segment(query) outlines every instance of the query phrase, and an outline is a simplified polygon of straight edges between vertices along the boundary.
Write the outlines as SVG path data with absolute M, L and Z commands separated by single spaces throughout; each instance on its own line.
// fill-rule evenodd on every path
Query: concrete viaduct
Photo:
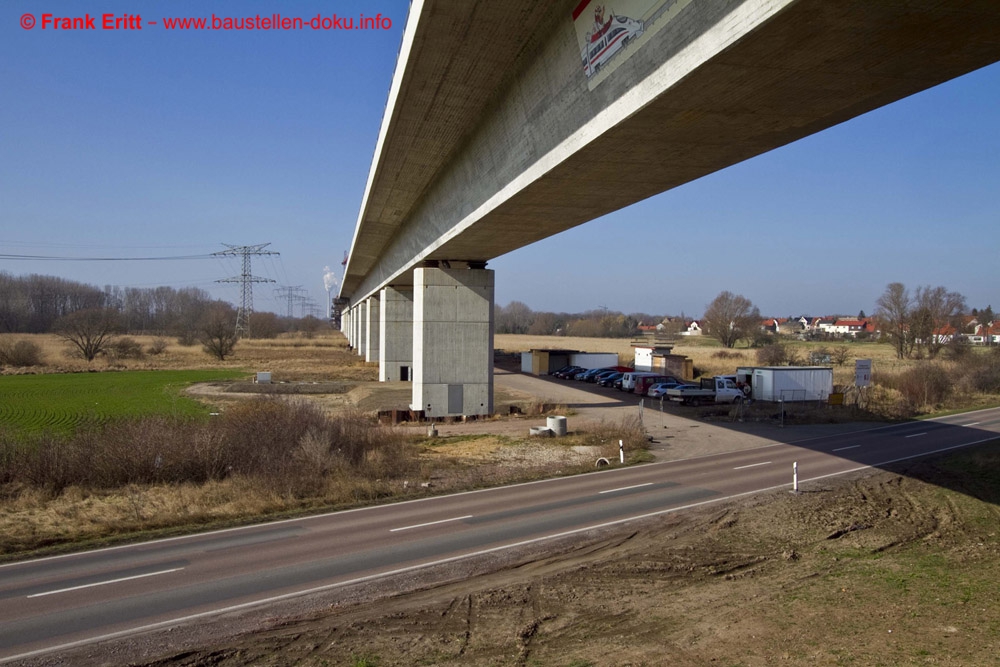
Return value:
M 1000 59 L 1000 2 L 994 0 L 530 0 L 413 0 L 340 292 L 343 330 L 358 353 L 379 364 L 380 381 L 412 380 L 412 408 L 432 416 L 489 414 L 493 409 L 493 272 L 485 267 L 491 259 L 994 62 Z

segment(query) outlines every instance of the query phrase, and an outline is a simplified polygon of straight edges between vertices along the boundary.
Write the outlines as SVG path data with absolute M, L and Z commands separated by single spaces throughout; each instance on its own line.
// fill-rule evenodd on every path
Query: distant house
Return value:
M 702 329 L 697 321 L 691 321 L 686 324 L 686 329 L 679 334 L 681 335 L 687 336 L 702 335 L 703 332 Z
M 994 321 L 987 324 L 980 323 L 975 325 L 972 334 L 965 336 L 970 343 L 983 345 L 984 344 L 1000 344 L 1000 321 Z
M 818 317 L 813 319 L 811 325 L 811 329 L 815 331 L 819 331 L 826 334 L 832 333 L 831 329 L 836 323 L 836 318 L 828 318 Z
M 856 337 L 861 332 L 866 330 L 868 325 L 868 320 L 852 319 L 838 319 L 828 329 L 829 333 L 834 335 Z
M 952 342 L 958 333 L 958 329 L 949 324 L 936 328 L 932 333 L 932 337 L 935 343 L 942 344 L 947 344 Z
M 781 319 L 773 318 L 763 320 L 762 324 L 762 328 L 766 331 L 776 334 L 780 333 L 781 329 Z

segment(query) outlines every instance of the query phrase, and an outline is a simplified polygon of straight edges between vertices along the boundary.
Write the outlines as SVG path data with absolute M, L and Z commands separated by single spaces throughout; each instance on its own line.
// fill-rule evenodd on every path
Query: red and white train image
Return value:
M 585 74 L 589 77 L 596 73 L 611 57 L 632 40 L 641 35 L 644 29 L 643 22 L 638 20 L 623 16 L 617 16 L 612 12 L 605 20 L 605 8 L 599 5 L 595 9 L 595 18 L 594 29 L 588 33 L 581 54 Z

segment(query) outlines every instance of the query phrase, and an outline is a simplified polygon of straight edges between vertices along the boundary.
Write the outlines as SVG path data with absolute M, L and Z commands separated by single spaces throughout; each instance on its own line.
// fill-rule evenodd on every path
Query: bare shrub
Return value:
M 222 361 L 232 353 L 238 341 L 236 330 L 236 312 L 230 307 L 221 304 L 214 307 L 204 316 L 199 325 L 197 336 L 202 345 L 205 352 Z
M 197 333 L 193 330 L 185 330 L 178 333 L 176 340 L 179 345 L 186 347 L 194 346 L 198 342 Z
M 168 345 L 167 339 L 157 336 L 146 350 L 147 354 L 157 356 L 165 352 Z
M 851 356 L 851 350 L 849 347 L 841 345 L 834 348 L 831 353 L 832 360 L 839 366 L 843 366 Z
M 275 313 L 259 311 L 251 313 L 249 320 L 249 329 L 253 338 L 264 339 L 273 339 L 283 332 L 285 327 L 281 320 Z
M 712 354 L 712 358 L 721 359 L 733 359 L 742 358 L 743 355 L 741 353 L 729 350 L 724 349 L 716 351 Z
M 126 336 L 114 340 L 107 346 L 106 353 L 109 358 L 113 361 L 119 361 L 129 359 L 142 359 L 144 356 L 144 352 L 140 343 L 133 338 Z
M 649 448 L 645 430 L 637 416 L 625 418 L 617 422 L 602 422 L 584 432 L 583 446 L 599 447 L 601 451 L 601 456 L 611 459 L 618 460 L 619 452 L 619 440 L 621 440 L 626 452 L 632 453 Z
M 1000 393 L 1000 347 L 996 347 L 989 354 L 968 354 L 962 357 L 960 364 L 960 386 L 967 391 L 987 393 Z
M 109 308 L 93 308 L 73 312 L 58 319 L 53 325 L 53 331 L 64 340 L 71 344 L 80 355 L 90 363 L 96 356 L 105 352 L 121 328 L 121 318 L 119 313 Z
M 916 411 L 913 405 L 907 401 L 900 391 L 885 384 L 888 380 L 883 373 L 877 377 L 873 375 L 873 383 L 862 391 L 853 390 L 848 393 L 847 401 L 863 412 L 880 418 L 895 419 L 907 419 L 916 415 Z
M 954 388 L 954 383 L 951 375 L 939 365 L 934 363 L 925 363 L 893 375 L 886 375 L 881 382 L 892 389 L 896 389 L 911 406 L 918 407 L 926 406 L 931 407 L 942 405 L 951 394 Z
M 26 340 L 19 340 L 15 341 L 3 340 L 0 343 L 0 366 L 27 367 L 44 365 L 42 351 L 40 347 L 36 343 Z
M 804 364 L 804 358 L 800 352 L 792 348 L 787 348 L 786 364 L 789 366 L 799 366 Z
M 756 353 L 757 363 L 762 366 L 778 366 L 786 364 L 788 360 L 788 350 L 784 344 L 776 343 L 758 349 Z
M 373 423 L 358 413 L 329 418 L 311 404 L 263 398 L 234 406 L 211 422 L 154 417 L 85 426 L 68 438 L 48 435 L 16 438 L 0 432 L 0 486 L 15 482 L 57 493 L 71 486 L 105 489 L 160 483 L 202 483 L 234 476 L 253 479 L 262 491 L 282 496 L 304 497 L 321 493 L 331 474 L 355 478 L 393 477 L 408 472 L 413 464 L 402 436 L 393 430 Z

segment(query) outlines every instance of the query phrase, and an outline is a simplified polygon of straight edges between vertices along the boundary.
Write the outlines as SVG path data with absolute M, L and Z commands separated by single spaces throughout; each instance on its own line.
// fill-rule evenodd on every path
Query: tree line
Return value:
M 57 277 L 41 275 L 14 276 L 0 271 L 0 333 L 51 333 L 57 321 L 79 311 L 108 309 L 115 312 L 123 329 L 137 333 L 147 332 L 177 334 L 183 331 L 193 329 L 211 307 L 222 302 L 213 299 L 206 291 L 193 287 L 177 289 L 171 287 L 139 288 L 109 286 L 101 288 Z
M 496 333 L 508 334 L 548 335 L 615 338 L 631 337 L 637 334 L 639 324 L 658 324 L 668 318 L 641 313 L 627 314 L 602 308 L 575 314 L 544 311 L 533 311 L 525 302 L 513 301 L 505 306 L 494 305 L 494 325 Z M 666 333 L 678 333 L 683 327 L 683 322 L 671 323 L 664 324 L 667 329 Z
M 898 357 L 919 356 L 935 357 L 944 347 L 960 345 L 965 340 L 956 334 L 963 333 L 970 314 L 985 325 L 994 321 L 992 307 L 968 311 L 965 297 L 942 286 L 919 286 L 912 291 L 900 282 L 889 283 L 876 303 L 877 309 L 874 316 L 879 340 L 893 345 Z M 598 337 L 630 337 L 638 333 L 640 324 L 663 324 L 660 333 L 677 334 L 686 327 L 685 317 L 673 318 L 654 316 L 643 313 L 626 314 L 605 309 L 590 310 L 579 314 L 536 312 L 522 302 L 514 301 L 505 306 L 495 305 L 494 322 L 496 333 Z M 743 341 L 750 347 L 762 347 L 774 341 L 764 328 L 760 310 L 747 297 L 724 290 L 708 304 L 699 322 L 705 334 L 718 340 L 724 347 L 731 348 Z M 857 319 L 867 319 L 862 309 Z

